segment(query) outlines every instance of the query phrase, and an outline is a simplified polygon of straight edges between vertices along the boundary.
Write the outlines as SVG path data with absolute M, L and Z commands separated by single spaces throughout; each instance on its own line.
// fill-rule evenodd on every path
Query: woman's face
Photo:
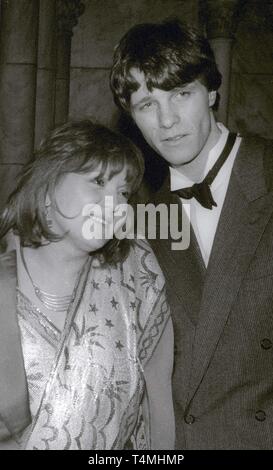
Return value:
M 126 167 L 119 173 L 111 176 L 111 168 L 107 168 L 102 177 L 101 172 L 101 166 L 95 170 L 85 173 L 68 173 L 61 178 L 55 190 L 55 197 L 59 212 L 51 205 L 52 230 L 56 233 L 62 235 L 67 232 L 63 242 L 70 245 L 72 249 L 76 249 L 86 252 L 92 252 L 104 246 L 107 242 L 120 227 L 125 222 L 126 216 L 125 212 L 121 213 L 117 208 L 122 204 L 126 204 L 129 196 L 130 187 L 126 180 Z

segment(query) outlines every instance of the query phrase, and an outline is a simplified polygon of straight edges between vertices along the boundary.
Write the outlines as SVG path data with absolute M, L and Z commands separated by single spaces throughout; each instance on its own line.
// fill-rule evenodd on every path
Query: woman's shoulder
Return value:
M 148 262 L 149 262 L 149 265 L 155 269 L 155 271 L 162 273 L 161 269 L 158 262 L 153 250 L 149 242 L 145 239 L 134 239 L 131 245 L 131 249 L 130 254 L 132 258 L 133 258 L 135 263 L 142 265 Z
M 149 243 L 146 239 L 139 239 L 133 241 L 129 255 L 128 259 L 128 263 L 130 267 L 134 272 L 136 281 L 140 281 L 140 285 L 144 285 L 146 280 L 153 284 L 157 289 L 162 289 L 165 284 L 165 279 L 156 257 Z
M 140 327 L 138 342 L 139 358 L 143 366 L 149 361 L 155 350 L 170 317 L 170 310 L 166 299 L 165 290 L 165 280 L 157 260 L 149 243 L 147 240 L 136 240 L 132 247 L 132 252 L 131 256 L 134 261 L 134 280 L 139 309 L 138 310 L 138 323 Z
M 133 250 L 137 253 L 145 252 L 149 253 L 153 255 L 153 251 L 151 246 L 147 239 L 143 238 L 144 239 L 140 238 L 141 239 L 134 239 L 132 242 L 132 246 Z

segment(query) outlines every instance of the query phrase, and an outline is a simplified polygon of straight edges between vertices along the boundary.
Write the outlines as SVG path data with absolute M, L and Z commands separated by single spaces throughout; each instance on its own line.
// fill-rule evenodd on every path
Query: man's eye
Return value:
M 142 110 L 146 110 L 150 108 L 151 108 L 152 104 L 151 102 L 148 102 L 144 104 L 139 108 Z

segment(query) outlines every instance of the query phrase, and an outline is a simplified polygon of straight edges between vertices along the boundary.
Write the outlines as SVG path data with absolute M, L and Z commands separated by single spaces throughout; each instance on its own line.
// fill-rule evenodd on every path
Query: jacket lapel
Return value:
M 206 270 L 200 249 L 192 227 L 190 227 L 190 244 L 188 248 L 184 250 L 176 250 L 172 249 L 172 244 L 176 240 L 172 240 L 170 236 L 167 240 L 159 240 L 157 230 L 157 241 L 152 245 L 161 265 L 168 284 L 169 288 L 180 303 L 180 313 L 182 309 L 191 321 L 193 325 L 196 325 L 199 311 L 201 298 L 205 279 Z M 176 206 L 178 214 L 178 223 L 180 228 L 187 215 L 184 212 L 181 220 L 182 208 L 180 198 L 176 195 L 170 192 L 169 176 L 165 181 L 164 185 L 161 190 L 157 195 L 155 202 L 157 204 L 164 202 L 168 207 L 170 213 L 170 205 Z
M 191 228 L 190 239 L 190 246 L 185 250 L 173 250 L 171 237 L 165 240 L 163 239 L 150 240 L 151 243 L 166 279 L 167 291 L 174 328 L 174 362 L 173 383 L 174 405 L 179 408 L 175 410 L 176 415 L 184 414 L 183 410 L 186 404 L 190 377 L 191 367 L 192 351 L 198 317 L 206 270 L 200 250 L 193 231 Z M 171 203 L 177 207 L 179 217 L 182 213 L 180 198 L 169 191 L 169 177 L 156 197 L 155 204 L 163 203 L 167 204 L 169 210 Z
M 208 367 L 237 295 L 240 285 L 268 221 L 273 211 L 273 192 L 268 193 L 265 183 L 263 164 L 263 146 L 254 143 L 248 145 L 243 141 L 235 162 L 221 216 L 219 222 L 209 263 L 203 293 L 194 347 L 189 399 L 192 399 Z
M 0 395 L 0 439 L 7 439 L 14 435 L 26 427 L 30 421 L 30 414 L 28 400 L 27 383 L 25 373 L 24 364 L 21 346 L 20 332 L 17 317 L 16 294 L 16 261 L 15 252 L 10 252 L 0 257 L 0 279 L 1 291 L 0 314 L 0 378 L 1 382 Z

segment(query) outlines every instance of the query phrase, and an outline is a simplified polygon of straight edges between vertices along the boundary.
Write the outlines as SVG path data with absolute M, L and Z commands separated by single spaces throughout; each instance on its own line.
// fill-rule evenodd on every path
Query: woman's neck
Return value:
M 16 245 L 18 286 L 20 290 L 40 311 L 44 313 L 51 322 L 61 331 L 64 327 L 69 306 L 74 299 L 76 285 L 79 279 L 79 275 L 85 263 L 89 257 L 88 253 L 68 251 L 63 249 L 61 242 L 51 243 L 42 246 L 38 248 L 21 247 L 19 239 Z
M 61 269 L 72 276 L 79 271 L 89 256 L 86 252 L 74 252 L 68 249 L 66 250 L 62 247 L 58 245 L 62 242 L 52 242 L 35 249 L 29 248 L 24 248 L 27 254 L 42 265 L 45 269 L 52 270 L 57 273 Z
M 65 295 L 73 290 L 79 273 L 85 263 L 89 257 L 88 253 L 79 251 L 71 250 L 63 246 L 62 241 L 58 242 L 52 242 L 41 246 L 37 248 L 26 247 L 22 248 L 24 259 L 33 283 L 37 285 L 42 289 L 52 294 Z

